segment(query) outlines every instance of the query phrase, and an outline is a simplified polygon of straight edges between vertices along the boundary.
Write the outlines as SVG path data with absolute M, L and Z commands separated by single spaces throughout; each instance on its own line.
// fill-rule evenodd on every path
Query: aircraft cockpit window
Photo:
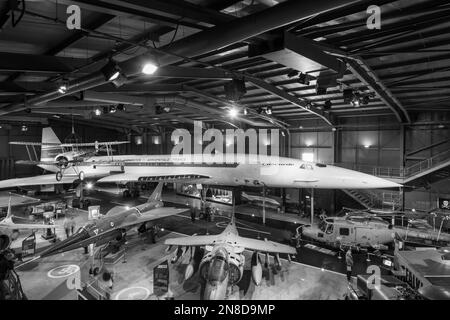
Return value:
M 228 274 L 228 265 L 224 258 L 220 256 L 215 256 L 212 261 L 209 269 L 208 278 L 209 281 L 216 281 L 220 282 L 224 281 Z
M 327 224 L 323 219 L 322 221 L 320 221 L 318 226 L 319 228 L 322 232 L 325 232 Z
M 326 231 L 327 234 L 332 234 L 333 232 L 333 226 L 334 228 L 333 224 L 328 224 Z

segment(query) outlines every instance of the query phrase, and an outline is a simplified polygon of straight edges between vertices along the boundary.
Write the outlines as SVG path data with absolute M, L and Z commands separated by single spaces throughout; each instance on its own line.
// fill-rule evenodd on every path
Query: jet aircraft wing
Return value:
M 70 176 L 63 176 L 61 180 L 59 181 L 56 180 L 55 174 L 45 174 L 47 175 L 42 175 L 30 177 L 20 178 L 9 179 L 0 181 L 0 188 L 9 188 L 25 186 L 43 185 L 56 184 L 65 184 L 72 183 L 79 178 L 78 177 Z
M 164 207 L 160 207 L 151 210 L 142 215 L 137 217 L 132 215 L 117 227 L 126 227 L 144 223 L 150 221 L 170 216 L 182 213 L 188 210 L 184 208 Z
M 226 241 L 221 234 L 217 235 L 203 235 L 199 236 L 183 237 L 167 239 L 165 242 L 166 245 L 181 246 L 203 246 L 219 244 L 228 244 L 237 247 L 242 247 L 254 251 L 276 253 L 296 254 L 295 248 L 285 245 L 277 243 L 267 240 L 260 240 L 236 236 L 231 243 Z
M 186 237 L 182 237 L 166 239 L 165 242 L 166 245 L 181 246 L 200 246 L 213 245 L 221 239 L 220 234 L 218 235 L 205 235 Z
M 61 226 L 59 225 L 53 225 L 37 224 L 19 223 L 7 222 L 4 221 L 0 222 L 0 228 L 4 228 L 16 230 L 14 229 L 24 229 L 28 230 L 41 229 L 52 229 L 61 228 Z
M 261 240 L 237 236 L 235 242 L 236 246 L 244 247 L 247 249 L 254 251 L 274 253 L 280 253 L 291 254 L 295 255 L 297 252 L 293 247 L 268 240 Z

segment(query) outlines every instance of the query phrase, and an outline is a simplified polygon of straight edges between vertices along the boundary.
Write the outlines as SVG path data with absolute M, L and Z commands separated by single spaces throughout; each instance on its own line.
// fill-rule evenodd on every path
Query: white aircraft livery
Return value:
M 109 151 L 110 145 L 120 144 L 125 142 L 101 142 L 78 144 L 62 144 L 50 128 L 45 128 L 43 132 L 41 161 L 23 161 L 23 163 L 36 165 L 48 171 L 56 173 L 26 178 L 11 179 L 0 181 L 0 188 L 19 186 L 64 183 L 71 183 L 78 179 L 88 179 L 103 182 L 154 182 L 158 181 L 196 183 L 211 185 L 242 186 L 242 185 L 291 188 L 360 189 L 401 187 L 401 185 L 387 180 L 363 173 L 326 164 L 307 162 L 297 159 L 274 156 L 239 154 L 232 154 L 233 161 L 229 161 L 229 155 L 223 157 L 227 161 L 223 161 L 216 155 L 193 154 L 189 155 L 114 155 Z M 91 155 L 92 153 L 82 152 L 75 148 L 89 146 L 106 146 L 108 156 Z M 65 152 L 63 147 L 73 147 L 71 151 Z

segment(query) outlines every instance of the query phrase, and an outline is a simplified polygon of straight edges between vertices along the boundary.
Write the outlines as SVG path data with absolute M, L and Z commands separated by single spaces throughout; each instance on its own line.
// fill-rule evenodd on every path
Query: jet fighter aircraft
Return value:
M 163 182 L 160 182 L 155 189 L 146 203 L 131 208 L 121 207 L 122 206 L 112 208 L 106 215 L 83 226 L 73 235 L 68 238 L 49 247 L 40 254 L 40 258 L 64 252 L 70 251 L 74 249 L 86 247 L 92 244 L 101 245 L 111 241 L 121 241 L 126 237 L 126 232 L 134 227 L 138 227 L 138 232 L 144 232 L 155 226 L 150 222 L 164 217 L 171 216 L 186 211 L 186 209 L 169 207 L 164 207 L 161 197 Z
M 223 232 L 217 235 L 208 235 L 184 237 L 167 239 L 164 244 L 171 246 L 179 246 L 178 250 L 187 247 L 205 247 L 206 253 L 200 262 L 199 271 L 200 276 L 206 281 L 206 285 L 204 295 L 204 299 L 209 300 L 220 300 L 225 299 L 228 287 L 237 283 L 242 279 L 246 259 L 242 252 L 246 249 L 254 251 L 252 258 L 252 278 L 256 285 L 260 284 L 262 277 L 262 269 L 259 256 L 259 252 L 266 253 L 266 264 L 268 261 L 268 253 L 275 254 L 275 262 L 277 267 L 281 269 L 281 264 L 278 253 L 282 253 L 290 255 L 296 255 L 296 249 L 290 246 L 270 241 L 266 239 L 262 240 L 247 238 L 239 236 L 233 216 L 230 222 Z M 191 254 L 191 258 L 185 272 L 185 280 L 189 279 L 194 273 L 194 254 Z M 172 262 L 176 262 L 183 254 L 177 254 Z

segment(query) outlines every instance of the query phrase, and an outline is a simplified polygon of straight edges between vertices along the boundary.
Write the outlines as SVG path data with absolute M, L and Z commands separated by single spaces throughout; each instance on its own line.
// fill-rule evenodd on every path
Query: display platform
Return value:
M 198 274 L 184 282 L 184 273 L 189 257 L 188 253 L 176 263 L 172 264 L 170 260 L 173 256 L 175 249 L 167 253 L 167 247 L 163 243 L 165 239 L 172 237 L 181 237 L 181 234 L 171 232 L 158 239 L 157 244 L 149 244 L 145 240 L 134 237 L 131 241 L 133 246 L 127 246 L 124 258 L 114 264 L 110 264 L 106 267 L 114 274 L 114 284 L 110 299 L 124 300 L 131 299 L 164 299 L 169 296 L 175 299 L 199 300 L 202 287 Z M 260 286 L 255 286 L 251 279 L 250 265 L 251 253 L 245 251 L 246 261 L 244 275 L 240 282 L 234 286 L 228 297 L 229 300 L 288 299 L 322 299 L 331 300 L 342 299 L 347 289 L 347 282 L 345 275 L 295 262 L 290 262 L 282 259 L 282 270 L 276 274 L 271 270 L 263 268 L 263 280 Z M 88 282 L 88 271 L 90 264 L 90 258 L 81 249 L 75 251 L 43 259 L 38 262 L 32 262 L 17 271 L 23 284 L 23 290 L 29 299 L 73 299 L 76 292 L 67 288 L 67 278 L 62 273 L 76 272 L 79 266 L 82 283 Z M 155 267 L 165 261 L 169 261 L 169 292 L 158 297 L 154 294 L 153 281 L 153 271 Z

